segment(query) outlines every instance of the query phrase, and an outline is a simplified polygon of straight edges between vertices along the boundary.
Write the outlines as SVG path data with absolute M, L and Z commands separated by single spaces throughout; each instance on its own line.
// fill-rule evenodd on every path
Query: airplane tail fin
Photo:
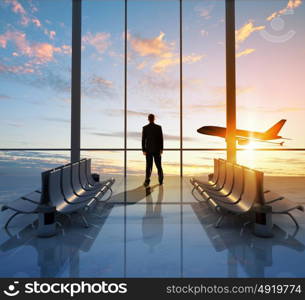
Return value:
M 271 137 L 276 136 L 277 136 L 280 131 L 286 122 L 286 120 L 284 119 L 282 119 L 269 129 L 265 132 L 266 135 Z

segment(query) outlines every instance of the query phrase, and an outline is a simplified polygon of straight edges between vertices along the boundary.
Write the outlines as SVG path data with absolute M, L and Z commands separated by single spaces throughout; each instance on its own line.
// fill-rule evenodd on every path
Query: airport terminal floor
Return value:
M 85 229 L 77 215 L 73 216 L 71 223 L 66 217 L 61 220 L 62 226 L 57 235 L 51 238 L 37 238 L 32 223 L 36 216 L 19 216 L 9 225 L 9 233 L 2 228 L 7 216 L 5 211 L 1 214 L 0 251 L 0 277 L 305 277 L 305 271 L 302 263 L 305 258 L 305 218 L 300 212 L 293 212 L 300 225 L 298 231 L 288 216 L 274 216 L 274 238 L 260 238 L 253 235 L 247 226 L 241 231 L 243 220 L 237 217 L 227 217 L 220 228 L 213 227 L 218 216 L 205 204 L 197 202 L 191 193 L 192 187 L 188 177 L 166 177 L 163 186 L 157 185 L 157 179 L 153 178 L 149 190 L 143 187 L 143 177 L 129 175 L 125 181 L 123 177 L 117 177 L 112 198 L 106 203 L 100 203 L 87 215 L 91 226 Z M 294 193 L 288 191 L 287 197 L 299 196 L 294 201 L 302 201 L 300 195 L 304 195 L 304 184 L 299 184 L 298 189 L 293 188 Z M 276 179 L 266 177 L 266 184 L 272 188 Z

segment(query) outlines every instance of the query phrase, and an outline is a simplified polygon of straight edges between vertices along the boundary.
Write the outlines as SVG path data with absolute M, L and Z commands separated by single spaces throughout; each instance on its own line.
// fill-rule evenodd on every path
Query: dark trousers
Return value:
M 159 181 L 163 181 L 163 173 L 161 159 L 161 154 L 159 153 L 147 153 L 146 156 L 146 178 L 145 180 L 149 182 L 150 180 L 151 175 L 153 167 L 153 159 L 157 168 L 158 172 Z

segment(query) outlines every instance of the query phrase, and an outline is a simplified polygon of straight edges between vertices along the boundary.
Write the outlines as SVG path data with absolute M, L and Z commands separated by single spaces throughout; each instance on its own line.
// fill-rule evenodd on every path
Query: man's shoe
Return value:
M 145 188 L 146 187 L 150 185 L 149 184 L 150 182 L 146 180 L 145 180 L 143 184 Z

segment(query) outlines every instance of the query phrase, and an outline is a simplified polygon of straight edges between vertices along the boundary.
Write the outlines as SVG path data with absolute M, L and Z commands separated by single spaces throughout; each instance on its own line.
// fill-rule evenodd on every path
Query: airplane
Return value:
M 278 135 L 280 131 L 286 122 L 286 120 L 282 119 L 269 129 L 264 132 L 257 132 L 244 130 L 236 129 L 236 139 L 239 145 L 248 145 L 252 141 L 264 142 L 283 146 L 285 142 L 272 142 L 270 141 L 280 139 L 289 140 L 288 138 L 284 138 Z M 223 138 L 226 138 L 226 128 L 217 126 L 204 126 L 197 130 L 198 133 L 207 135 L 216 136 Z

